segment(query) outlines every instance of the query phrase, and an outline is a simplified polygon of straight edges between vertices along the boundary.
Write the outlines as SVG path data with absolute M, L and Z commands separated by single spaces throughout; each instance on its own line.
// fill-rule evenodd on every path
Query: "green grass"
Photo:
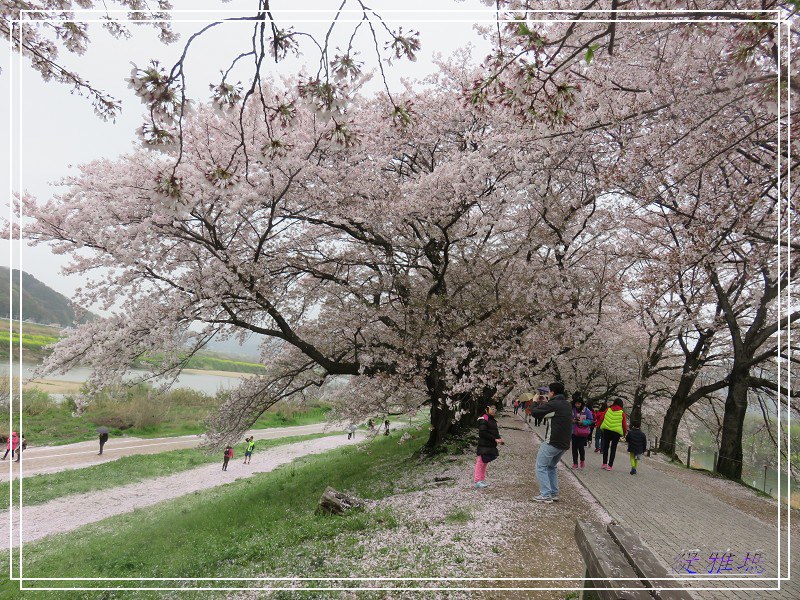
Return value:
M 267 412 L 254 423 L 253 428 L 269 428 L 308 425 L 323 422 L 326 420 L 329 407 L 325 406 L 317 406 L 301 411 L 293 411 L 285 409 L 280 409 Z
M 122 486 L 155 477 L 172 474 L 191 469 L 205 464 L 222 461 L 220 453 L 208 454 L 202 449 L 182 449 L 157 454 L 126 456 L 114 461 L 98 465 L 55 473 L 24 477 L 22 488 L 23 496 L 23 506 L 29 506 L 46 502 L 63 496 Z M 290 443 L 318 438 L 334 434 L 324 433 L 256 441 L 256 456 L 261 450 Z M 9 482 L 1 482 L 0 487 L 0 511 L 9 507 Z M 244 456 L 244 443 L 234 455 Z M 15 502 L 20 489 L 15 485 Z
M 61 326 L 55 327 L 44 325 L 23 322 L 21 327 L 24 334 L 27 334 L 45 336 L 56 338 L 60 338 Z M 18 333 L 20 330 L 20 322 L 17 320 L 10 321 L 4 318 L 0 318 L 0 327 L 3 331 L 8 332 L 10 326 L 13 331 Z
M 221 358 L 200 354 L 194 356 L 188 361 L 187 368 L 206 370 L 228 371 L 233 372 L 261 374 L 265 374 L 265 367 L 261 364 Z
M 8 345 L 10 341 L 16 345 L 20 345 L 20 339 L 23 347 L 26 348 L 40 349 L 45 346 L 57 342 L 59 338 L 50 336 L 25 334 L 20 338 L 20 335 L 16 332 L 10 333 L 6 330 L 0 330 L 0 343 Z
M 23 333 L 21 339 L 22 352 L 25 360 L 32 361 L 38 361 L 44 358 L 50 352 L 45 347 L 58 341 L 59 337 L 44 335 L 38 335 Z M 7 328 L 0 330 L 0 359 L 9 359 L 9 348 L 15 360 L 19 358 L 20 350 L 20 334 L 15 331 L 10 334 Z
M 445 520 L 449 523 L 466 523 L 472 520 L 473 516 L 471 511 L 467 509 L 456 509 L 446 515 Z
M 314 513 L 319 497 L 327 485 L 366 498 L 380 498 L 391 492 L 391 483 L 397 480 L 424 441 L 424 431 L 417 429 L 408 443 L 397 444 L 400 433 L 379 437 L 369 444 L 346 446 L 322 455 L 305 457 L 270 472 L 190 495 L 149 509 L 117 516 L 70 533 L 25 545 L 24 570 L 26 578 L 67 576 L 72 577 L 255 577 L 293 573 L 313 577 L 341 576 L 333 559 L 345 556 L 356 564 L 362 551 L 355 534 L 373 536 L 398 525 L 391 511 L 356 511 L 341 518 Z M 4 582 L 0 587 L 2 597 L 19 597 L 16 582 Z M 126 592 L 123 597 L 163 597 L 154 592 Z M 60 592 L 59 598 L 91 597 L 86 594 Z M 406 559 L 419 554 L 412 538 Z M 388 560 L 377 569 L 389 573 L 394 568 Z M 420 563 L 420 576 L 429 571 L 424 562 Z M 7 568 L 8 556 L 3 555 L 0 568 Z M 27 591 L 24 598 L 38 596 Z
M 203 370 L 211 370 L 242 373 L 263 374 L 266 372 L 264 365 L 256 363 L 249 362 L 217 357 L 204 352 L 200 352 L 189 359 L 185 368 Z M 149 363 L 157 363 L 161 361 L 158 356 L 141 359 L 136 366 L 145 366 Z

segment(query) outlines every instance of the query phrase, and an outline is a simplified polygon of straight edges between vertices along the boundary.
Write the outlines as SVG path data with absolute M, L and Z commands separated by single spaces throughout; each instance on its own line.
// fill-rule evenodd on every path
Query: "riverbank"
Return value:
M 35 379 L 26 381 L 22 385 L 22 390 L 39 390 L 48 394 L 57 394 L 61 395 L 74 394 L 78 394 L 82 386 L 82 382 L 64 381 L 49 379 Z
M 55 378 L 30 379 L 23 383 L 23 389 L 35 389 L 40 390 L 49 394 L 57 394 L 61 395 L 76 394 L 81 390 L 82 382 L 76 381 L 63 380 Z M 181 373 L 241 380 L 254 376 L 254 374 L 242 372 L 213 370 L 191 369 L 184 369 Z
M 9 363 L 0 361 L 0 377 L 7 379 L 9 375 L 23 382 L 23 388 L 41 390 L 48 393 L 65 395 L 78 393 L 82 384 L 92 375 L 91 369 L 84 366 L 75 367 L 62 374 L 54 374 L 40 378 L 36 377 L 39 364 L 31 362 L 13 363 L 9 369 Z M 176 378 L 172 386 L 173 389 L 187 389 L 213 396 L 222 391 L 227 391 L 239 385 L 240 381 L 254 375 L 243 371 L 223 370 L 210 370 L 187 368 Z M 125 381 L 142 380 L 150 376 L 147 371 L 140 369 L 130 369 L 125 377 Z
M 0 318 L 0 362 L 7 361 L 10 352 L 15 362 L 19 362 L 21 352 L 22 362 L 39 365 L 50 352 L 48 347 L 63 338 L 64 328 L 24 322 L 21 328 L 19 322 Z M 265 369 L 263 364 L 251 362 L 240 358 L 204 350 L 189 358 L 185 372 L 218 373 L 233 373 L 236 378 L 246 373 L 250 375 L 263 373 Z M 141 365 L 132 365 L 132 369 L 139 367 L 146 367 L 146 363 L 156 361 L 158 356 L 142 359 Z

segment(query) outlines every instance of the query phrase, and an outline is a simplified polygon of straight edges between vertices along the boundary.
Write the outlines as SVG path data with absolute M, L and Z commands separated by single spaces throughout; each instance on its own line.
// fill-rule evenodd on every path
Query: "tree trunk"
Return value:
M 689 352 L 684 346 L 685 360 L 682 370 L 681 378 L 677 388 L 671 399 L 670 405 L 667 410 L 662 428 L 658 449 L 671 457 L 675 456 L 677 435 L 681 421 L 686 410 L 702 397 L 705 391 L 714 391 L 711 386 L 703 386 L 694 393 L 690 393 L 697 379 L 700 369 L 704 363 L 706 350 L 713 334 L 708 332 L 700 335 L 693 349 Z
M 662 427 L 658 448 L 659 451 L 671 457 L 676 453 L 676 441 L 679 428 L 681 422 L 684 414 L 689 405 L 686 396 L 679 397 L 674 395 L 666 413 Z
M 447 406 L 442 399 L 432 399 L 430 414 L 430 432 L 429 437 L 423 449 L 423 454 L 432 454 L 439 445 L 444 441 L 451 429 L 454 413 Z
M 631 422 L 641 423 L 642 407 L 647 395 L 647 384 L 652 372 L 657 366 L 661 359 L 667 338 L 666 336 L 667 332 L 664 332 L 663 336 L 659 339 L 655 333 L 650 334 L 647 359 L 642 364 L 640 368 L 638 382 L 633 395 L 632 409 L 630 415 Z
M 458 433 L 469 428 L 471 419 L 476 409 L 475 407 L 477 403 L 475 399 L 472 395 L 465 392 L 457 394 L 451 398 L 450 404 L 457 411 L 461 411 L 460 417 L 456 418 L 450 428 L 450 433 Z
M 445 388 L 442 374 L 439 369 L 438 361 L 435 357 L 429 366 L 425 380 L 431 404 L 430 415 L 430 432 L 428 440 L 422 450 L 423 454 L 431 455 L 444 440 L 451 429 L 454 413 L 452 409 L 447 406 L 445 392 Z
M 318 503 L 317 513 L 325 513 L 333 515 L 342 515 L 354 508 L 359 508 L 365 506 L 365 502 L 362 500 L 337 491 L 331 487 L 327 487 L 323 493 Z
M 638 385 L 634 393 L 632 408 L 630 414 L 630 422 L 637 422 L 641 423 L 642 406 L 645 399 L 645 394 L 644 385 Z
M 741 480 L 743 455 L 742 446 L 742 437 L 745 417 L 748 405 L 748 379 L 749 373 L 740 371 L 730 376 L 728 391 L 725 406 L 717 470 L 720 474 L 730 479 Z

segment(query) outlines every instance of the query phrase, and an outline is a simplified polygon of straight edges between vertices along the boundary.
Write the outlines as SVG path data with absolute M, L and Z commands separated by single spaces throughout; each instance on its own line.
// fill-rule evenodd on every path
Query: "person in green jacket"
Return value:
M 253 435 L 245 439 L 246 443 L 244 464 L 250 464 L 251 459 L 255 444 Z
M 600 427 L 603 436 L 602 443 L 603 464 L 601 468 L 611 472 L 615 456 L 617 445 L 620 439 L 627 434 L 627 423 L 625 414 L 622 408 L 624 402 L 618 398 L 612 402 L 611 407 L 605 412 Z

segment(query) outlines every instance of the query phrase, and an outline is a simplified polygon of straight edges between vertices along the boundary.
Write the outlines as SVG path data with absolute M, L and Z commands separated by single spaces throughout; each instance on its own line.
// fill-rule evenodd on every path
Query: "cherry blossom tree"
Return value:
M 56 251 L 88 250 L 88 256 L 76 257 L 69 271 L 86 274 L 102 266 L 110 276 L 93 281 L 80 295 L 86 300 L 104 300 L 108 309 L 122 296 L 126 297 L 115 316 L 82 327 L 54 352 L 46 368 L 66 369 L 80 361 L 96 369 L 90 384 L 99 388 L 120 375 L 137 356 L 155 349 L 167 357 L 155 372 L 173 373 L 191 352 L 203 346 L 211 336 L 250 331 L 285 343 L 269 377 L 250 382 L 230 403 L 254 408 L 242 422 L 253 421 L 273 400 L 330 376 L 390 376 L 414 389 L 425 389 L 435 429 L 431 447 L 442 441 L 453 413 L 446 366 L 468 332 L 495 316 L 504 276 L 502 253 L 508 251 L 502 239 L 517 230 L 507 182 L 513 172 L 507 160 L 496 160 L 504 149 L 492 146 L 492 131 L 464 107 L 460 109 L 431 94 L 414 97 L 415 122 L 398 127 L 386 110 L 388 99 L 360 100 L 327 121 L 288 91 L 276 99 L 291 109 L 274 113 L 268 129 L 255 102 L 248 114 L 247 142 L 259 155 L 229 164 L 239 142 L 239 118 L 210 107 L 198 110 L 185 134 L 190 152 L 176 172 L 169 156 L 142 150 L 120 161 L 101 161 L 84 167 L 69 193 L 41 206 L 31 203 L 25 211 L 37 219 L 30 233 L 40 241 L 54 241 Z M 188 329 L 193 321 L 205 325 L 199 333 Z
M 637 417 L 652 400 L 667 404 L 661 447 L 673 447 L 681 419 L 694 404 L 726 389 L 721 441 L 731 461 L 718 467 L 735 479 L 741 474 L 741 430 L 750 388 L 785 392 L 760 365 L 783 354 L 775 339 L 798 315 L 777 312 L 794 263 L 778 265 L 773 243 L 783 244 L 797 190 L 785 188 L 785 175 L 798 169 L 797 118 L 791 147 L 775 145 L 775 100 L 797 92 L 777 82 L 797 66 L 779 61 L 775 26 L 763 23 L 764 10 L 785 8 L 781 3 L 753 6 L 744 23 L 732 23 L 716 12 L 734 5 L 723 1 L 670 21 L 634 22 L 618 3 L 560 2 L 556 7 L 574 10 L 575 22 L 542 24 L 531 19 L 527 2 L 500 2 L 520 19 L 483 32 L 495 40 L 495 52 L 480 69 L 454 58 L 426 82 L 427 90 L 362 95 L 363 73 L 351 50 L 332 58 L 321 44 L 320 72 L 297 85 L 279 86 L 262 75 L 262 62 L 293 52 L 303 36 L 264 18 L 254 19 L 254 47 L 235 60 L 254 60 L 247 86 L 231 85 L 225 73 L 209 104 L 190 103 L 184 94 L 182 65 L 132 70 L 130 83 L 151 110 L 141 149 L 119 160 L 87 164 L 66 193 L 41 206 L 26 198 L 26 212 L 37 220 L 28 233 L 74 258 L 69 272 L 87 274 L 105 269 L 82 290 L 79 300 L 104 303 L 113 316 L 85 325 L 58 346 L 45 368 L 62 370 L 81 362 L 95 368 L 90 384 L 97 389 L 118 378 L 138 356 L 156 351 L 164 358 L 152 374 L 172 375 L 213 336 L 264 335 L 263 360 L 270 374 L 249 380 L 231 395 L 212 424 L 217 443 L 234 438 L 275 401 L 304 395 L 310 387 L 333 386 L 337 397 L 357 396 L 351 414 L 430 406 L 430 451 L 460 422 L 469 423 L 478 409 L 544 377 L 559 376 L 593 399 L 620 393 L 630 397 Z M 415 39 L 384 29 L 397 56 L 413 58 Z M 686 8 L 678 2 L 627 2 L 646 17 L 653 8 Z M 607 8 L 605 24 L 589 8 Z M 363 25 L 374 38 L 378 21 Z M 783 188 L 774 167 L 781 158 Z M 770 225 L 780 213 L 783 230 Z
M 788 95 L 798 93 L 797 78 L 784 85 L 797 69 L 780 50 L 777 28 L 766 21 L 769 9 L 791 15 L 794 5 L 775 3 L 736 6 L 728 2 L 709 3 L 700 10 L 683 2 L 629 3 L 606 3 L 563 2 L 551 7 L 574 11 L 570 14 L 549 13 L 523 1 L 498 4 L 519 19 L 483 32 L 495 40 L 495 53 L 487 59 L 486 72 L 473 81 L 468 98 L 479 106 L 490 104 L 509 107 L 527 121 L 571 126 L 576 131 L 601 131 L 596 148 L 615 157 L 606 175 L 610 189 L 634 199 L 635 204 L 664 213 L 669 237 L 658 242 L 660 257 L 643 263 L 666 274 L 667 291 L 690 278 L 700 285 L 696 298 L 680 298 L 686 312 L 673 325 L 686 362 L 664 426 L 669 428 L 664 443 L 671 444 L 685 408 L 717 390 L 728 389 L 721 445 L 731 462 L 719 465 L 722 473 L 738 479 L 741 467 L 741 430 L 747 403 L 748 367 L 777 354 L 777 347 L 761 347 L 796 317 L 789 313 L 781 323 L 772 316 L 778 305 L 777 290 L 788 282 L 788 271 L 779 274 L 774 244 L 785 244 L 787 229 L 774 229 L 769 221 L 782 213 L 784 228 L 790 216 L 786 199 L 793 199 L 797 190 L 778 189 L 778 178 L 797 166 L 798 145 L 780 150 L 775 143 L 778 97 L 785 108 Z M 699 370 L 709 359 L 710 342 L 725 323 L 734 346 L 739 346 L 739 365 L 712 382 L 694 388 Z M 673 18 L 652 23 L 634 22 L 656 8 L 684 9 Z M 648 358 L 661 360 L 669 335 L 664 329 Z M 732 22 L 719 11 L 732 8 L 753 10 L 736 16 L 745 23 Z M 732 294 L 743 304 L 725 308 L 725 297 Z M 790 19 L 789 36 L 798 38 L 795 21 Z M 562 22 L 541 23 L 536 18 L 563 18 Z M 775 167 L 781 155 L 783 172 L 778 176 Z M 742 336 L 755 344 L 744 351 Z M 692 308 L 693 300 L 708 298 Z M 689 22 L 700 17 L 702 25 Z M 796 118 L 792 135 L 797 136 Z

